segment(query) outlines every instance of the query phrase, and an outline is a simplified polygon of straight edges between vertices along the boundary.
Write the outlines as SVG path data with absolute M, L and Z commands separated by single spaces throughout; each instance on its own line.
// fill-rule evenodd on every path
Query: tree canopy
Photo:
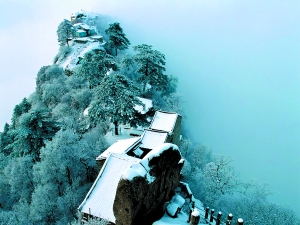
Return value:
M 73 36 L 74 30 L 73 26 L 69 20 L 64 19 L 59 25 L 57 29 L 57 33 L 59 45 L 62 46 L 66 45 L 66 43 L 69 47 L 68 40 L 69 38 Z
M 84 77 L 89 83 L 90 84 L 90 88 L 94 88 L 100 84 L 103 78 L 111 69 L 113 70 L 117 70 L 117 65 L 112 56 L 106 53 L 105 50 L 94 50 L 85 54 L 84 57 L 81 62 L 81 66 L 77 74 L 80 76 Z
M 138 104 L 143 105 L 143 103 L 138 100 L 137 96 L 139 93 L 139 88 L 132 83 L 126 76 L 119 74 L 115 73 L 110 75 L 105 76 L 102 82 L 96 91 L 97 99 L 92 104 L 89 110 L 89 115 L 92 121 L 97 121 L 99 118 L 103 120 L 110 118 L 110 121 L 114 123 L 115 127 L 115 134 L 118 135 L 118 125 L 121 123 L 127 123 L 131 120 L 135 113 L 134 105 Z
M 15 135 L 13 143 L 8 146 L 14 148 L 14 155 L 23 155 L 30 154 L 34 161 L 39 161 L 39 156 L 40 150 L 45 144 L 45 142 L 51 140 L 55 133 L 59 130 L 59 126 L 56 122 L 51 119 L 50 113 L 47 109 L 43 108 L 44 109 L 37 109 L 33 110 L 28 113 L 24 114 L 20 119 L 19 123 L 20 123 L 19 127 L 14 132 Z
M 126 37 L 119 23 L 115 22 L 116 23 L 109 24 L 109 28 L 106 29 L 105 32 L 108 36 L 109 34 L 109 39 L 106 44 L 109 48 L 114 48 L 115 50 L 115 54 L 117 57 L 117 50 L 124 50 L 129 48 L 130 42 Z
M 137 80 L 143 84 L 143 89 L 145 92 L 147 84 L 152 86 L 154 89 L 159 90 L 161 91 L 165 89 L 167 85 L 168 79 L 167 75 L 162 74 L 166 70 L 165 67 L 165 55 L 156 50 L 153 50 L 151 45 L 141 44 L 143 45 L 138 45 L 133 47 L 134 51 L 138 52 L 133 58 L 135 62 L 137 65 L 137 73 L 141 74 L 141 77 Z

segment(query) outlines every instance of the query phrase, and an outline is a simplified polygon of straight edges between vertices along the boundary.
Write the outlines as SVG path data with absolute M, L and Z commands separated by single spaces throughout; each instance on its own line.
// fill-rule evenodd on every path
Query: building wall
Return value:
M 181 128 L 181 124 L 182 116 L 178 115 L 173 131 L 173 132 L 170 136 L 169 134 L 166 140 L 166 143 L 172 143 L 177 145 L 178 147 L 180 144 L 180 138 Z
M 178 147 L 180 144 L 180 140 L 181 128 L 181 124 L 182 116 L 180 115 L 178 115 L 173 131 L 173 139 L 172 143 L 177 145 Z

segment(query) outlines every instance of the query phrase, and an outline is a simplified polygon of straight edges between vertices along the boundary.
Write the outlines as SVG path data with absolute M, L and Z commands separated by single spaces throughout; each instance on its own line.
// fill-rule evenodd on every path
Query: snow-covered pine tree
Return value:
M 136 104 L 143 105 L 143 103 L 136 97 L 139 93 L 139 88 L 132 83 L 126 76 L 116 73 L 104 77 L 102 82 L 96 90 L 96 94 L 98 97 L 91 105 L 89 112 L 89 116 L 93 124 L 98 120 L 107 120 L 108 117 L 115 126 L 115 134 L 118 135 L 118 125 L 121 123 L 128 123 L 133 117 L 135 113 L 134 107 Z
M 64 19 L 59 25 L 57 31 L 58 41 L 60 46 L 63 46 L 67 44 L 69 46 L 68 42 L 68 38 L 71 38 L 73 36 L 74 30 L 73 26 L 69 20 Z
M 168 79 L 167 75 L 162 74 L 165 70 L 165 55 L 156 50 L 153 50 L 151 45 L 141 44 L 143 45 L 138 45 L 133 47 L 134 52 L 135 51 L 139 53 L 133 56 L 133 58 L 137 65 L 137 73 L 141 74 L 141 76 L 138 80 L 143 84 L 143 91 L 147 90 L 146 89 L 147 84 L 151 85 L 154 89 L 161 91 L 165 89 L 167 87 Z
M 85 54 L 83 60 L 82 58 L 81 66 L 77 74 L 79 76 L 81 76 L 85 78 L 90 84 L 90 88 L 94 88 L 100 84 L 104 76 L 108 73 L 110 69 L 115 70 L 117 70 L 117 66 L 116 63 L 111 55 L 107 54 L 104 50 L 94 50 Z
M 117 50 L 123 50 L 128 49 L 129 44 L 130 46 L 130 42 L 126 37 L 119 23 L 115 22 L 116 23 L 109 24 L 109 28 L 105 30 L 105 32 L 108 36 L 109 34 L 109 39 L 106 44 L 109 48 L 114 48 L 115 50 L 115 54 L 117 57 Z

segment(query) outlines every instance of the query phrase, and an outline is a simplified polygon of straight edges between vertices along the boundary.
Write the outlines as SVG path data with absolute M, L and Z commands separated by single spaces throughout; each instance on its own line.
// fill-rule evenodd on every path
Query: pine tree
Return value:
M 119 74 L 110 74 L 112 75 L 105 76 L 102 82 L 96 91 L 98 98 L 93 102 L 89 111 L 89 115 L 93 123 L 99 119 L 106 120 L 110 117 L 110 121 L 115 125 L 115 134 L 118 135 L 118 125 L 121 123 L 126 123 L 131 120 L 135 113 L 134 107 L 136 104 L 143 105 L 143 103 L 139 101 L 137 97 L 135 97 L 139 94 L 139 90 L 126 76 Z
M 137 65 L 137 71 L 135 71 L 142 75 L 141 76 L 138 80 L 143 84 L 143 90 L 146 91 L 146 88 L 147 84 L 151 85 L 155 89 L 161 91 L 162 91 L 167 88 L 168 79 L 167 75 L 162 74 L 165 70 L 165 55 L 156 50 L 153 50 L 151 45 L 141 44 L 143 45 L 138 45 L 133 47 L 134 51 L 135 51 L 139 52 L 133 58 Z
M 12 150 L 11 148 L 5 148 L 13 142 L 13 133 L 10 129 L 10 128 L 9 124 L 6 123 L 4 127 L 3 133 L 2 131 L 0 134 L 0 153 L 2 153 L 6 156 L 10 154 Z
M 71 38 L 74 32 L 74 29 L 70 21 L 65 19 L 59 25 L 57 31 L 58 41 L 60 46 L 63 46 L 67 44 L 69 47 L 68 40 L 70 38 Z
M 12 119 L 12 126 L 13 128 L 17 128 L 18 124 L 18 120 L 21 115 L 28 112 L 30 110 L 31 106 L 31 105 L 26 98 L 23 98 L 22 102 L 20 104 L 16 105 L 13 111 L 13 115 L 11 121 Z
M 123 50 L 128 49 L 129 44 L 130 46 L 130 42 L 126 37 L 126 36 L 123 32 L 123 30 L 120 25 L 120 24 L 116 22 L 112 24 L 109 24 L 109 28 L 105 30 L 105 32 L 108 36 L 109 34 L 109 39 L 106 44 L 109 48 L 114 48 L 115 50 L 115 54 L 117 57 L 117 50 Z
M 115 70 L 117 70 L 117 66 L 115 62 L 112 57 L 103 50 L 99 50 L 97 51 L 93 50 L 85 54 L 83 59 L 81 63 L 81 66 L 77 74 L 79 76 L 81 76 L 85 78 L 90 84 L 90 88 L 94 88 L 100 84 L 104 76 L 108 73 L 110 69 Z
M 23 115 L 20 119 L 19 124 L 20 122 L 19 128 L 15 130 L 15 134 L 13 143 L 7 146 L 14 149 L 14 155 L 18 156 L 30 154 L 34 161 L 39 161 L 39 156 L 40 150 L 45 144 L 45 142 L 51 140 L 54 135 L 59 129 L 58 124 L 52 120 L 50 112 L 47 109 L 43 108 L 41 109 L 37 109 Z

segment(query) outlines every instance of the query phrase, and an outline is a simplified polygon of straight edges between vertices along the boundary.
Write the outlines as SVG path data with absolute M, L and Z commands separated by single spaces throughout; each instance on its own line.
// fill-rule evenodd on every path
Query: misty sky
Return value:
M 82 9 L 112 16 L 120 23 L 133 45 L 142 43 L 149 44 L 166 55 L 168 73 L 179 77 L 179 92 L 183 94 L 185 99 L 186 125 L 193 140 L 208 145 L 215 153 L 230 155 L 235 161 L 235 165 L 244 179 L 256 179 L 270 183 L 271 188 L 275 192 L 271 200 L 290 204 L 300 212 L 300 36 L 300 0 L 268 0 L 246 1 L 230 0 L 226 1 L 206 0 L 189 0 L 185 1 L 173 0 L 163 1 L 113 0 L 57 1 L 59 0 L 44 1 L 0 0 L 0 72 L 1 76 L 0 99 L 0 130 L 2 130 L 5 122 L 10 122 L 13 107 L 34 91 L 36 74 L 41 66 L 50 65 L 58 49 L 56 30 L 59 23 L 65 18 L 69 19 L 72 12 Z

